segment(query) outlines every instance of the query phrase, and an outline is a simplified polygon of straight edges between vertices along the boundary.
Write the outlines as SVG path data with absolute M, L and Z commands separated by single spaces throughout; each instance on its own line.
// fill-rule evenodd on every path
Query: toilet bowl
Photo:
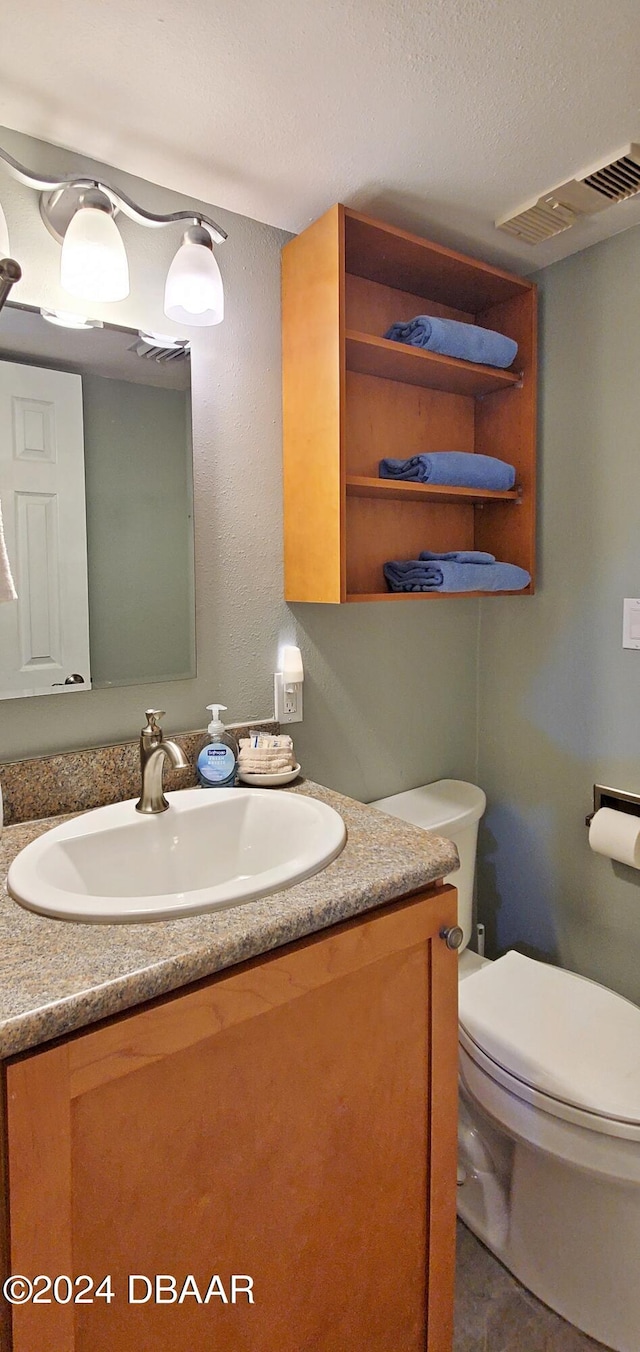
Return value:
M 441 781 L 371 804 L 455 841 L 462 865 L 449 879 L 459 890 L 459 922 L 466 938 L 459 959 L 459 1038 L 460 1082 L 458 1212 L 463 1220 L 529 1290 L 580 1329 L 617 1352 L 640 1352 L 640 1009 L 610 990 L 570 972 L 511 952 L 492 963 L 465 948 L 470 936 L 477 828 L 486 802 L 481 789 L 455 781 Z

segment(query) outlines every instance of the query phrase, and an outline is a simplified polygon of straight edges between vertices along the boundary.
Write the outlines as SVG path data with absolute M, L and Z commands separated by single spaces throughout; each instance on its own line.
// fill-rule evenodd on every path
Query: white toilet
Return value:
M 459 1005 L 460 1090 L 458 1215 L 530 1291 L 584 1332 L 618 1352 L 640 1352 L 640 1008 L 608 989 L 557 967 L 534 961 L 513 951 L 493 963 L 461 949 L 459 960 Z M 487 799 L 478 787 L 458 781 L 444 780 L 372 803 L 388 813 L 453 840 L 459 851 L 461 869 L 449 876 L 459 893 L 459 922 L 464 932 L 463 949 L 470 938 L 477 832 Z

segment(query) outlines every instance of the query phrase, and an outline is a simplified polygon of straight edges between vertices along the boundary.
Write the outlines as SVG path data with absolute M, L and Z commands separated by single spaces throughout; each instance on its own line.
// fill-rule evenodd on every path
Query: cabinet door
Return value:
M 43 1052 L 15 1059 L 7 1069 L 12 1272 L 93 1279 L 93 1303 L 33 1302 L 13 1309 L 13 1352 L 282 1352 L 446 1352 L 450 1348 L 454 1248 L 457 1031 L 457 964 L 438 932 L 455 921 L 455 890 L 445 887 L 325 931 Z M 108 1304 L 95 1290 L 108 1273 L 114 1297 Z M 129 1304 L 129 1276 L 137 1300 Z

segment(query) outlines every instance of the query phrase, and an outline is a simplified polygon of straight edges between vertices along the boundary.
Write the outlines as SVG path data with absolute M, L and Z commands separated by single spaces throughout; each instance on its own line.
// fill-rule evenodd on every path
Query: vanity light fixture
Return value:
M 78 299 L 94 301 L 118 301 L 129 294 L 129 271 L 125 247 L 115 219 L 120 211 L 139 224 L 151 228 L 170 226 L 176 222 L 191 221 L 169 269 L 165 293 L 165 312 L 168 317 L 190 326 L 214 325 L 222 321 L 224 308 L 222 279 L 212 247 L 228 238 L 225 231 L 197 208 L 164 214 L 152 213 L 141 207 L 123 192 L 98 179 L 66 175 L 57 178 L 37 174 L 24 167 L 1 147 L 0 159 L 17 180 L 40 192 L 40 212 L 47 229 L 62 246 L 61 263 L 61 286 Z
M 111 201 L 101 189 L 94 188 L 82 193 L 78 203 L 78 208 L 70 220 L 63 237 L 60 267 L 60 279 L 62 288 L 71 295 L 81 300 L 113 302 L 125 299 L 129 293 L 129 269 L 125 246 L 114 218 L 114 209 Z
M 219 267 L 214 256 L 211 236 L 202 225 L 194 225 L 185 232 L 182 243 L 170 265 L 165 288 L 164 312 L 169 318 L 182 323 L 201 326 L 218 324 L 223 319 L 224 309 L 223 285 Z

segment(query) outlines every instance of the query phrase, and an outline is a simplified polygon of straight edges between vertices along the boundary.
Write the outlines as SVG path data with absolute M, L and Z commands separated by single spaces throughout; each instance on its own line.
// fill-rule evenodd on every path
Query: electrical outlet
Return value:
M 274 693 L 275 717 L 278 722 L 283 724 L 301 721 L 303 717 L 302 682 L 286 682 L 282 673 L 274 673 Z

